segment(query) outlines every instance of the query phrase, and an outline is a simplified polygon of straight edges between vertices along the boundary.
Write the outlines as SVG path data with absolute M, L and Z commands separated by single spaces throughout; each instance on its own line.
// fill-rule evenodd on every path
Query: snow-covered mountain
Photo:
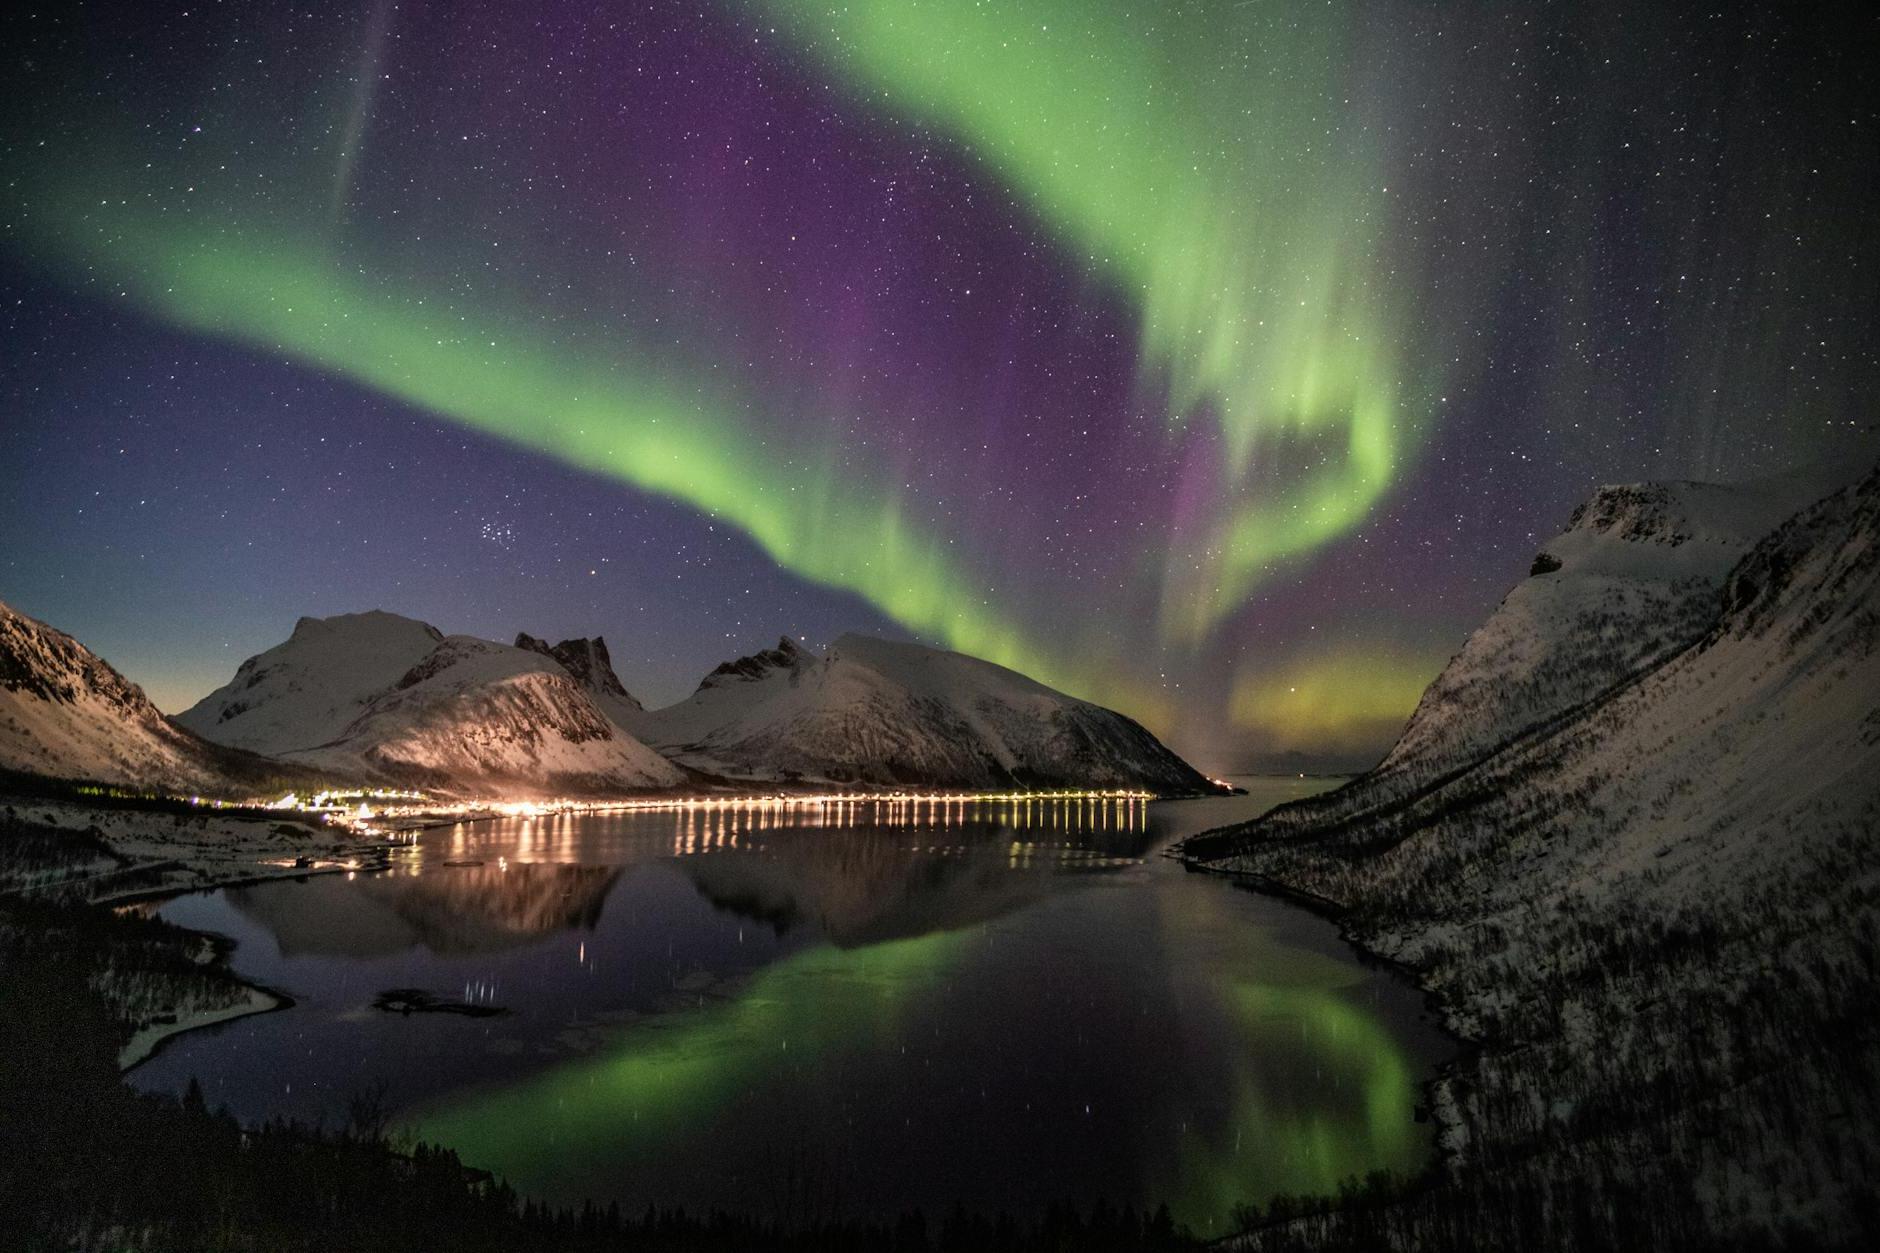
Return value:
M 61 779 L 103 782 L 156 791 L 242 796 L 265 788 L 282 773 L 270 762 L 207 742 L 170 721 L 154 707 L 141 690 L 74 638 L 0 603 L 0 769 Z
M 299 621 L 289 640 L 243 663 L 232 680 L 176 719 L 208 739 L 359 777 L 465 791 L 587 793 L 677 786 L 694 770 L 739 781 L 980 787 L 1139 787 L 1170 793 L 1208 790 L 1211 785 L 1133 721 L 983 661 L 922 647 L 848 634 L 821 657 L 791 641 L 717 667 L 688 700 L 647 712 L 618 679 L 603 639 L 570 639 L 553 645 L 523 633 L 513 646 L 443 633 L 423 622 L 378 611 Z
M 378 699 L 431 654 L 445 638 L 437 628 L 413 619 L 377 610 L 324 618 L 300 617 L 287 641 L 242 662 L 231 680 L 176 717 L 178 723 L 213 741 L 272 755 L 314 748 L 335 741 Z
M 381 612 L 302 619 L 288 641 L 243 663 L 233 680 L 177 719 L 207 737 L 353 776 L 477 794 L 596 794 L 677 786 L 687 775 L 616 724 L 596 698 L 632 704 L 607 667 L 605 646 L 597 640 L 560 645 L 581 669 L 576 673 L 548 647 L 517 647 L 465 636 L 445 636 L 427 624 Z
M 1298 834 L 1315 851 L 1347 839 L 1388 851 L 1393 875 L 1414 865 L 1430 880 L 1419 887 L 1421 908 L 1474 910 L 1528 900 L 1538 891 L 1599 891 L 1632 875 L 1676 909 L 1708 891 L 1751 892 L 1767 883 L 1752 876 L 1792 864 L 1805 846 L 1880 805 L 1880 470 L 1783 522 L 1749 550 L 1710 592 L 1708 621 L 1689 639 L 1645 660 L 1602 692 L 1535 727 L 1496 739 L 1502 709 L 1486 700 L 1475 711 L 1460 703 L 1447 712 L 1458 725 L 1448 738 L 1406 735 L 1390 756 L 1435 782 L 1419 789 L 1350 787 L 1281 808 L 1252 826 L 1194 842 L 1190 850 L 1216 859 L 1233 849 L 1266 864 Z M 1463 770 L 1442 770 L 1451 742 L 1488 742 L 1491 747 Z M 1589 653 L 1589 640 L 1554 638 L 1534 646 Z M 1370 883 L 1378 868 L 1359 858 L 1353 874 Z M 1500 609 L 1481 632 L 1508 630 Z
M 725 663 L 708 675 L 690 699 L 640 716 L 639 734 L 677 760 L 704 772 L 743 780 L 884 784 L 951 787 L 1136 787 L 1166 793 L 1211 791 L 1211 784 L 1132 719 L 1061 693 L 1005 668 L 961 654 L 847 633 L 819 657 L 785 637 L 775 648 Z
M 1485 1045 L 1478 1059 L 1438 1086 L 1457 1193 L 1434 1192 L 1406 1209 L 1403 1228 L 1433 1247 L 1507 1245 L 1516 1233 L 1468 1225 L 1519 1208 L 1482 1199 L 1524 1193 L 1538 1212 L 1572 1209 L 1582 1243 L 1707 1248 L 1810 1235 L 1831 1246 L 1859 1225 L 1864 1184 L 1880 1170 L 1880 1033 L 1872 1014 L 1880 852 L 1880 470 L 1773 527 L 1719 577 L 1714 572 L 1742 533 L 1785 506 L 1778 494 L 1684 485 L 1601 492 L 1548 552 L 1561 561 L 1553 617 L 1512 617 L 1506 602 L 1463 651 L 1468 683 L 1446 672 L 1418 712 L 1440 725 L 1411 728 L 1374 777 L 1185 846 L 1186 855 L 1316 895 L 1341 911 L 1351 932 L 1374 949 L 1411 964 L 1443 999 L 1451 1025 Z M 1620 1185 L 1589 1184 L 1613 1161 L 1630 1163 Z
M 1823 468 L 1739 485 L 1675 482 L 1603 486 L 1573 513 L 1565 531 L 1540 549 L 1528 578 L 1514 587 L 1425 692 L 1402 735 L 1377 769 L 1353 786 L 1321 798 L 1319 804 L 1347 811 L 1399 797 L 1466 767 L 1520 735 L 1537 734 L 1634 674 L 1697 640 L 1715 620 L 1720 586 L 1732 567 L 1771 529 L 1830 490 L 1833 476 Z

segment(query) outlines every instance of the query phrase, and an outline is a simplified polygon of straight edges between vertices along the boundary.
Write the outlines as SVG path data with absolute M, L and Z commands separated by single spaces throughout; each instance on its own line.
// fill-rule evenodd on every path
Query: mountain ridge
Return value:
M 446 636 L 428 624 L 379 610 L 324 619 L 302 618 L 287 641 L 242 663 L 235 678 L 178 719 L 210 736 L 266 744 L 282 759 L 321 767 L 365 780 L 476 794 L 601 794 L 678 787 L 689 776 L 632 736 L 599 706 L 596 696 L 629 703 L 598 640 L 566 641 L 558 647 L 583 670 L 579 677 L 553 648 L 506 645 L 465 635 Z
M 776 647 L 720 664 L 686 700 L 646 713 L 639 727 L 647 740 L 692 769 L 742 782 L 985 787 L 1136 787 L 1169 794 L 1214 791 L 1213 784 L 1127 716 L 1063 694 L 995 663 L 921 645 L 849 633 L 838 637 L 820 657 L 785 636 Z
M 671 788 L 690 780 L 709 786 L 1115 787 L 1176 794 L 1216 788 L 1127 716 L 1064 695 L 1017 672 L 960 654 L 848 632 L 819 655 L 785 635 L 774 647 L 722 662 L 705 675 L 689 698 L 647 711 L 619 679 L 603 637 L 579 637 L 554 644 L 520 632 L 514 645 L 444 634 L 426 622 L 375 610 L 298 621 L 289 639 L 243 662 L 231 680 L 177 717 L 179 723 L 209 738 L 373 781 L 444 790 L 564 791 L 568 794 Z

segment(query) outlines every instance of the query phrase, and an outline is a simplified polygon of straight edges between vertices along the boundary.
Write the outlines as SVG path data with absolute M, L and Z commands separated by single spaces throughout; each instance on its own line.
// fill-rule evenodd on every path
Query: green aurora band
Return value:
M 1172 639 L 1193 645 L 1241 602 L 1273 562 L 1306 553 L 1359 525 L 1387 490 L 1404 455 L 1409 395 L 1393 337 L 1395 319 L 1381 239 L 1384 193 L 1381 161 L 1344 95 L 1352 51 L 1341 36 L 1354 25 L 1343 5 L 1217 4 L 1163 23 L 1159 5 L 1130 18 L 1088 0 L 1035 0 L 987 5 L 871 0 L 760 0 L 760 10 L 852 81 L 857 94 L 964 138 L 973 153 L 1024 193 L 1035 210 L 1139 305 L 1142 361 L 1165 379 L 1167 417 L 1178 426 L 1204 410 L 1219 424 L 1221 508 L 1165 562 L 1162 625 Z M 1252 58 L 1212 77 L 1208 70 L 1237 36 Z
M 917 115 L 952 133 L 1140 313 L 1141 381 L 1210 486 L 1182 492 L 1171 529 L 1122 560 L 1158 602 L 1163 644 L 1198 649 L 1277 561 L 1307 553 L 1358 525 L 1388 488 L 1406 453 L 1408 386 L 1392 338 L 1378 158 L 1339 93 L 1347 79 L 1346 16 L 1334 6 L 1285 24 L 1238 6 L 1140 31 L 1115 12 L 1066 0 L 974 8 L 869 1 L 845 6 L 776 0 L 755 9 L 819 53 L 870 103 Z M 776 563 L 808 581 L 857 594 L 909 630 L 1130 713 L 1166 735 L 1175 706 L 1159 684 L 1116 663 L 1116 642 L 1086 622 L 1056 622 L 1048 633 L 1008 608 L 940 500 L 917 497 L 894 468 L 824 435 L 792 454 L 768 446 L 765 382 L 695 360 L 500 277 L 444 277 L 390 243 L 378 248 L 333 215 L 335 181 L 350 179 L 360 141 L 357 51 L 334 43 L 329 74 L 302 83 L 290 103 L 266 98 L 266 83 L 223 92 L 204 111 L 219 139 L 185 148 L 155 144 L 133 126 L 134 97 L 105 112 L 75 96 L 70 111 L 95 114 L 79 151 L 34 148 L 13 182 L 14 233 L 35 263 L 126 299 L 165 323 L 281 354 L 499 439 L 692 506 L 739 529 Z M 272 113 L 307 119 L 334 135 L 330 165 L 271 158 L 254 118 Z M 1255 56 L 1229 73 L 1184 72 L 1213 62 L 1231 28 Z M 471 236 L 425 244 L 464 255 Z
M 502 301 L 472 303 L 366 275 L 306 234 L 264 233 L 250 223 L 210 223 L 95 199 L 72 187 L 45 199 L 28 223 L 79 274 L 102 274 L 148 311 L 169 324 L 279 352 L 458 423 L 691 505 L 737 526 L 771 558 L 809 581 L 858 593 L 904 626 L 1068 690 L 1120 699 L 1152 725 L 1167 717 L 1160 698 L 1120 677 L 1074 667 L 1031 646 L 1017 623 L 992 607 L 984 586 L 951 554 L 948 537 L 909 518 L 904 499 L 887 485 L 837 467 L 835 457 L 809 457 L 786 467 L 750 441 L 737 417 L 754 406 L 727 386 L 709 387 L 618 341 L 606 352 L 570 350 L 544 334 L 533 316 L 506 317 Z

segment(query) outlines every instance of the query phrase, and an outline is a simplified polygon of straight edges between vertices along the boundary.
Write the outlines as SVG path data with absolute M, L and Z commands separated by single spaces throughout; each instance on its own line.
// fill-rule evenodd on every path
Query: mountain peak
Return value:
M 415 628 L 435 642 L 444 640 L 444 633 L 428 623 L 379 609 L 318 617 L 303 615 L 297 619 L 290 638 L 302 640 L 334 635 L 391 634 L 406 633 Z
M 684 773 L 632 735 L 624 723 L 642 711 L 614 676 L 604 640 L 576 638 L 555 645 L 520 634 L 514 646 L 469 635 L 443 635 L 431 626 L 395 614 L 376 612 L 300 619 L 290 639 L 242 663 L 233 680 L 178 718 L 179 722 L 221 744 L 250 748 L 349 777 L 476 793 L 612 793 L 679 784 Z
M 1695 641 L 1711 627 L 1727 575 L 1764 536 L 1814 499 L 1824 472 L 1807 470 L 1738 484 L 1669 481 L 1600 486 L 1573 514 L 1566 529 L 1536 554 L 1527 579 L 1517 584 L 1432 683 L 1376 775 L 1407 771 L 1422 779 L 1466 764 L 1533 727 L 1539 727 Z
M 699 691 L 734 683 L 760 680 L 780 670 L 795 671 L 815 662 L 815 656 L 790 637 L 781 636 L 776 647 L 722 663 L 706 676 L 700 685 Z
M 515 639 L 515 647 L 538 653 L 556 661 L 574 678 L 591 690 L 624 700 L 636 711 L 642 706 L 626 689 L 612 668 L 610 654 L 603 636 L 567 639 L 551 646 L 544 640 L 520 632 Z
M 321 617 L 300 617 L 289 639 L 245 660 L 230 681 L 176 717 L 179 724 L 218 743 L 270 755 L 308 748 L 336 737 L 364 708 L 367 701 L 406 676 L 444 643 L 443 633 L 427 623 L 380 610 Z
M 683 764 L 720 777 L 754 781 L 972 788 L 1025 787 L 1133 787 L 1168 793 L 1205 792 L 1209 783 L 1129 718 L 1059 692 L 996 663 L 907 641 L 844 633 L 820 656 L 785 637 L 773 648 L 719 666 L 690 698 L 644 717 L 644 738 Z

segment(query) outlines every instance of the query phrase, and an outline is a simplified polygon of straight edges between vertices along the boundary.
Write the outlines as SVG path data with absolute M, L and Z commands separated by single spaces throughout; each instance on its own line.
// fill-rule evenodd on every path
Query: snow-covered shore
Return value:
M 233 817 L 207 809 L 200 812 L 172 812 L 161 809 L 95 805 L 73 799 L 5 798 L 4 803 L 19 816 L 40 826 L 91 837 L 106 846 L 116 863 L 76 867 L 67 877 L 38 882 L 37 889 L 83 887 L 86 898 L 96 903 L 114 903 L 248 882 L 379 867 L 392 847 L 382 839 L 359 835 L 344 826 L 315 823 L 299 815 Z
M 289 1007 L 293 1001 L 248 984 L 244 989 L 246 996 L 240 1002 L 178 1013 L 171 1022 L 154 1022 L 139 1029 L 124 1045 L 117 1056 L 120 1071 L 128 1071 L 149 1058 L 166 1040 L 183 1033 L 252 1015 Z

